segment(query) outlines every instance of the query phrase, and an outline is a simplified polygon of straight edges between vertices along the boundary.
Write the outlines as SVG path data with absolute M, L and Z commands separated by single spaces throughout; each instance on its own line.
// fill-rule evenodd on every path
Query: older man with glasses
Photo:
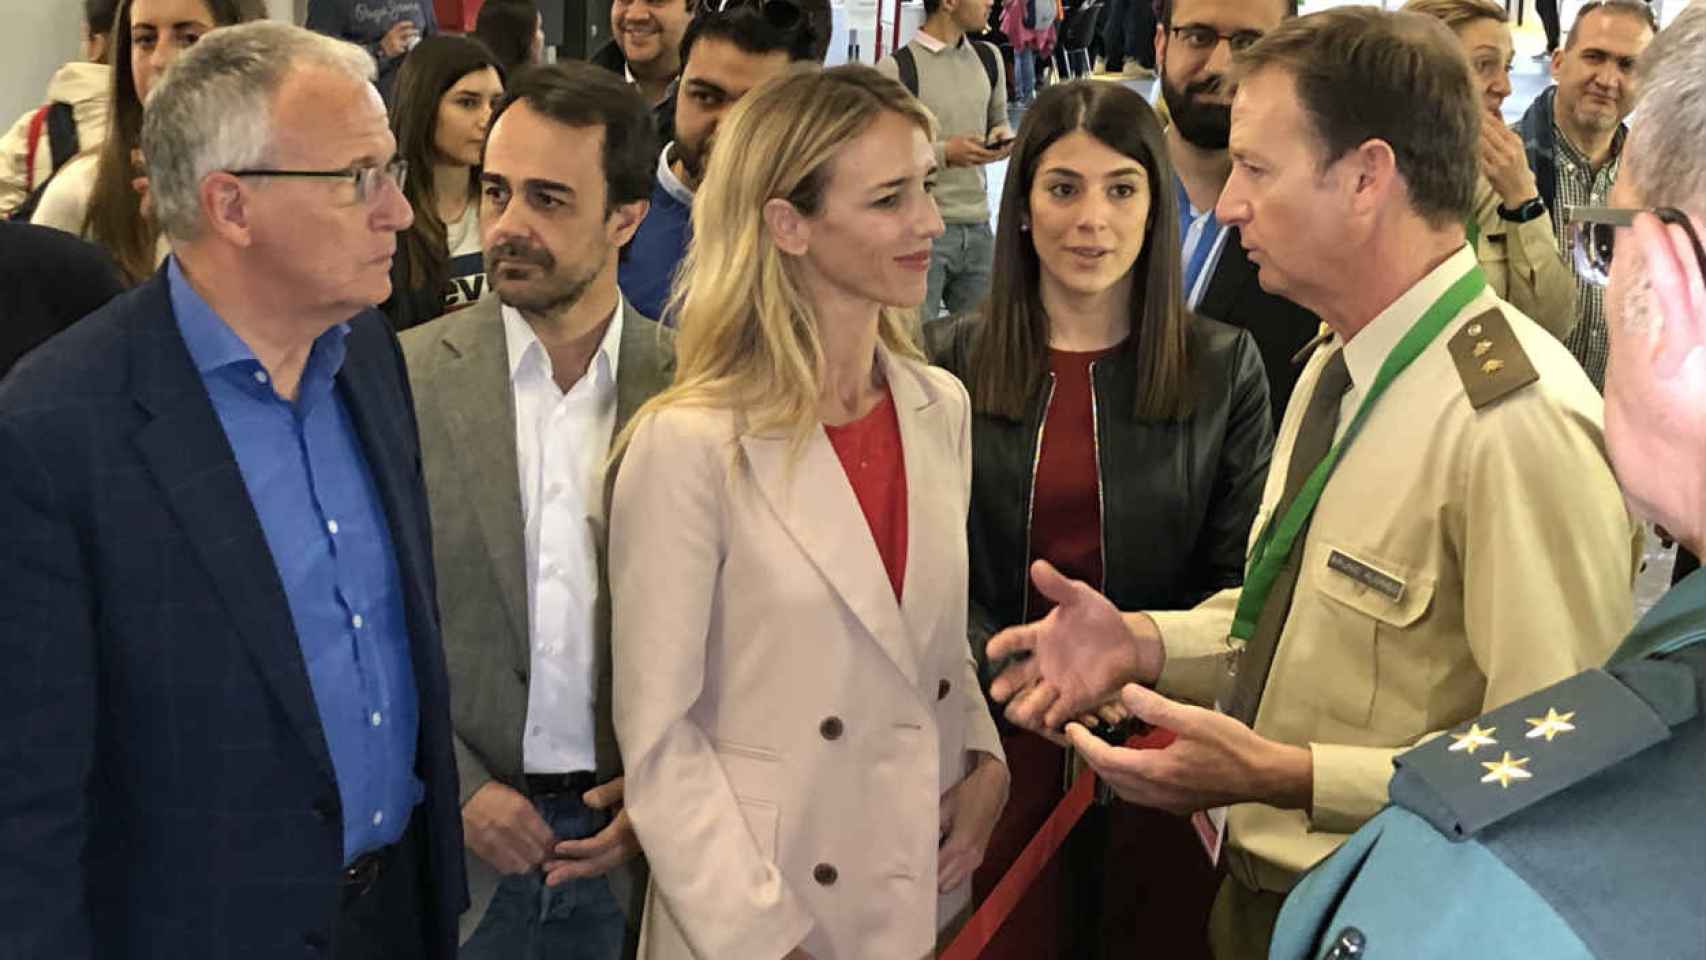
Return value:
M 1706 821 L 1699 809 L 1706 757 L 1706 575 L 1697 572 L 1661 599 L 1606 663 L 1472 721 L 1397 759 L 1390 807 L 1299 884 L 1283 910 L 1271 958 L 1394 956 L 1464 960 L 1511 957 L 1582 958 L 1699 957 L 1706 948 L 1706 916 L 1701 909 L 1701 864 L 1706 862 Z M 1696 3 L 1657 39 L 1641 67 L 1646 105 L 1629 132 L 1627 166 L 1610 197 L 1616 207 L 1573 210 L 1574 249 L 1583 278 L 1605 287 L 1611 346 L 1605 395 L 1606 443 L 1624 492 L 1641 513 L 1663 524 L 1697 552 L 1706 542 L 1706 342 L 1706 165 L 1697 146 L 1706 118 L 1706 5 Z
M 0 655 L 8 665 L 0 689 L 0 943 L 14 957 L 451 958 L 465 897 L 455 765 L 420 458 L 402 356 L 385 320 L 369 306 L 386 298 L 397 233 L 412 221 L 371 57 L 353 45 L 279 23 L 258 23 L 212 33 L 184 55 L 152 95 L 142 135 L 154 211 L 173 252 L 156 276 L 35 351 L 0 386 Z

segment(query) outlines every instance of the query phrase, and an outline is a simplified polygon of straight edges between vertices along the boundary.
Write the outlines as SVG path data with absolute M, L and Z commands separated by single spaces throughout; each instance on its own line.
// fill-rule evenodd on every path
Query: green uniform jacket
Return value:
M 1542 958 L 1706 958 L 1706 716 L 1706 570 L 1681 582 L 1647 615 L 1603 669 L 1590 670 L 1479 718 L 1398 757 L 1390 791 L 1393 803 L 1300 881 L 1284 905 L 1271 948 L 1271 960 Z

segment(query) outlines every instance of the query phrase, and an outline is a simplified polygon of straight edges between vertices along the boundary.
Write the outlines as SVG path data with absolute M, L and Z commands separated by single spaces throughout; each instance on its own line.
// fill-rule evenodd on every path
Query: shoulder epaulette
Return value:
M 1390 800 L 1423 818 L 1451 840 L 1462 840 L 1671 737 L 1672 728 L 1695 716 L 1699 708 L 1694 672 L 1685 664 L 1648 659 L 1617 668 L 1615 674 L 1599 669 L 1589 670 L 1480 717 L 1397 756 Z
M 1501 310 L 1493 308 L 1470 320 L 1447 342 L 1449 350 L 1473 408 L 1479 410 L 1538 380 L 1539 375 L 1516 338 Z

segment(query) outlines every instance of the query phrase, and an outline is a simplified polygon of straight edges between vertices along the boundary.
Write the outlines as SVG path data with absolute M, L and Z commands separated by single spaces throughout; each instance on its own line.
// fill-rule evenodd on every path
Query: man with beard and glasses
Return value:
M 619 269 L 619 284 L 632 307 L 673 327 L 673 315 L 666 308 L 674 275 L 686 251 L 691 234 L 691 209 L 720 120 L 745 94 L 786 71 L 792 63 L 812 62 L 817 56 L 816 35 L 791 0 L 768 0 L 761 6 L 749 3 L 700 16 L 690 25 L 682 41 L 682 78 L 674 104 L 674 141 L 663 148 L 656 163 L 657 184 L 652 194 L 650 210 L 626 251 Z
M 1155 41 L 1161 93 L 1171 120 L 1165 134 L 1177 174 L 1186 304 L 1200 315 L 1249 329 L 1255 338 L 1268 376 L 1272 413 L 1276 429 L 1283 416 L 1300 368 L 1293 357 L 1319 331 L 1319 320 L 1312 312 L 1261 288 L 1255 268 L 1243 251 L 1239 229 L 1219 222 L 1213 211 L 1232 170 L 1228 150 L 1232 89 L 1227 79 L 1232 57 L 1297 12 L 1296 0 L 1162 0 Z
M 693 15 L 692 0 L 613 0 L 610 7 L 611 40 L 592 55 L 591 62 L 621 76 L 640 92 L 649 106 L 655 107 L 666 99 L 680 69 L 679 49 L 683 35 Z
M 610 621 L 605 578 L 605 464 L 611 441 L 639 405 L 670 382 L 669 334 L 624 303 L 616 282 L 619 253 L 647 213 L 656 146 L 648 107 L 633 89 L 597 66 L 571 62 L 521 72 L 498 107 L 483 155 L 480 223 L 491 294 L 465 310 L 409 331 L 402 339 L 415 397 L 431 516 L 473 908 L 462 917 L 462 958 L 566 957 L 605 960 L 633 947 L 644 885 L 633 832 L 622 809 L 623 779 L 611 717 Z

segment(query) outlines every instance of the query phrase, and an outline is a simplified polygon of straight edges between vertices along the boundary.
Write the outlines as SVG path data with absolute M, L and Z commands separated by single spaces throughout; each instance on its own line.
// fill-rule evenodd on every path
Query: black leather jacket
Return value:
M 1133 415 L 1137 374 L 1132 345 L 1092 366 L 1102 509 L 1103 584 L 1093 584 L 1122 610 L 1190 608 L 1216 591 L 1242 582 L 1250 526 L 1257 511 L 1273 447 L 1267 383 L 1260 353 L 1249 332 L 1216 321 L 1192 318 L 1188 347 L 1198 391 L 1193 414 L 1181 421 L 1140 421 Z M 1052 375 L 1021 422 L 983 414 L 974 416 L 972 491 L 969 522 L 970 576 L 970 639 L 988 681 L 983 645 L 994 631 L 1036 618 L 1027 608 L 1031 505 L 1042 429 L 1052 389 Z M 948 317 L 927 327 L 926 338 L 934 362 L 965 378 L 980 320 Z

